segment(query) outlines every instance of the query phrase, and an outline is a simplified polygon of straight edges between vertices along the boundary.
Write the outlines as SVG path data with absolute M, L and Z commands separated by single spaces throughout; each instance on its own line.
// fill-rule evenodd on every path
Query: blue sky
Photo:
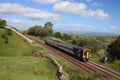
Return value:
M 0 18 L 3 19 L 7 20 L 8 24 L 9 25 L 17 28 L 22 30 L 27 29 L 34 25 L 39 25 L 43 26 L 45 23 L 49 21 L 53 23 L 54 24 L 53 29 L 56 31 L 81 31 L 94 32 L 98 32 L 115 33 L 120 34 L 120 4 L 119 6 L 120 0 L 1 0 L 0 3 Z

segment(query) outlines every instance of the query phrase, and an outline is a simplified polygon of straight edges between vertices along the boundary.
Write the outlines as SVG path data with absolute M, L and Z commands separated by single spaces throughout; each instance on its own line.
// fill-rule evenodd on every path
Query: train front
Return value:
M 90 60 L 91 56 L 91 50 L 89 49 L 84 49 L 83 53 L 82 57 L 83 55 L 83 61 L 88 62 Z

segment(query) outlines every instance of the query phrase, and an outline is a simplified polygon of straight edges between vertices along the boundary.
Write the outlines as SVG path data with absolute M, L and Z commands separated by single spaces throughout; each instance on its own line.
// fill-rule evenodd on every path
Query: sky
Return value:
M 44 26 L 45 23 L 47 22 L 51 22 L 55 25 L 53 27 L 54 31 L 72 31 L 81 32 L 85 31 L 90 32 L 100 32 L 111 33 L 120 34 L 120 4 L 119 6 L 120 0 L 0 0 L 0 19 L 4 19 L 6 20 L 8 25 L 22 30 L 26 30 L 35 25 L 39 25 Z

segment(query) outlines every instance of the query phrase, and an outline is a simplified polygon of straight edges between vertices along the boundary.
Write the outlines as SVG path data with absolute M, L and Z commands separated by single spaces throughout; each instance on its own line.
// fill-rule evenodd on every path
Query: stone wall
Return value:
M 61 65 L 54 59 L 50 56 L 48 55 L 46 55 L 46 59 L 47 58 L 52 61 L 53 64 L 58 68 L 57 73 L 58 79 L 61 80 L 68 80 L 68 74 L 65 72 L 64 71 L 62 65 Z

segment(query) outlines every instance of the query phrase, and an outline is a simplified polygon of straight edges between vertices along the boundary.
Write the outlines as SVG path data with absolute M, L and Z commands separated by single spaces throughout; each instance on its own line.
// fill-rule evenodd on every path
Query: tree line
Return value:
M 43 25 L 45 26 L 41 26 L 37 25 L 33 26 L 28 29 L 27 34 L 36 36 L 43 37 L 53 36 L 57 38 L 59 38 L 65 41 L 67 40 L 71 40 L 72 39 L 72 35 L 66 34 L 68 33 L 63 33 L 63 34 L 59 32 L 54 32 L 52 28 L 53 27 L 53 23 L 49 22 L 48 22 Z

